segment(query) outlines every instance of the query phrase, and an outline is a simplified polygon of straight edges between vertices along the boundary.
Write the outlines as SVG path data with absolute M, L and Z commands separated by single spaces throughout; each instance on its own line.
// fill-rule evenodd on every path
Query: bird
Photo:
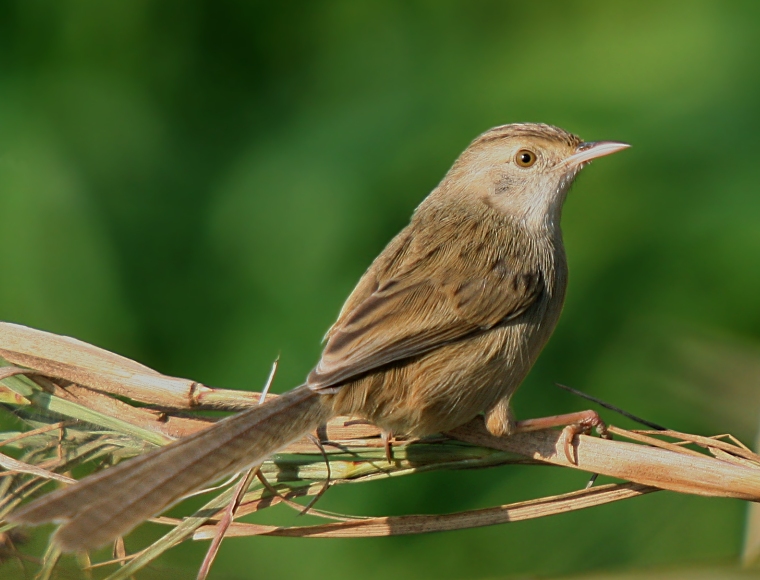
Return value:
M 560 221 L 567 194 L 578 173 L 593 160 L 625 149 L 630 145 L 615 141 L 586 142 L 563 129 L 540 123 L 516 123 L 493 127 L 473 140 L 430 194 L 416 208 L 408 225 L 387 245 L 362 276 L 327 333 L 320 360 L 301 385 L 272 400 L 222 420 L 208 428 L 170 444 L 91 475 L 22 506 L 7 518 L 10 523 L 36 525 L 48 522 L 61 523 L 51 539 L 61 551 L 88 551 L 110 542 L 207 483 L 255 465 L 336 415 L 351 415 L 372 422 L 387 433 L 418 437 L 449 431 L 482 415 L 490 434 L 509 437 L 519 426 L 510 407 L 510 398 L 531 369 L 558 322 L 565 297 L 568 272 Z

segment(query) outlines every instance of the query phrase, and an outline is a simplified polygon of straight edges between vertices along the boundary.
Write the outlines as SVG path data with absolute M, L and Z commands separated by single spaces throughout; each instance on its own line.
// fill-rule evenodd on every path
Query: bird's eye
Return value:
M 518 165 L 525 168 L 530 167 L 535 163 L 537 158 L 536 154 L 531 151 L 526 149 L 521 149 L 516 155 L 515 160 Z

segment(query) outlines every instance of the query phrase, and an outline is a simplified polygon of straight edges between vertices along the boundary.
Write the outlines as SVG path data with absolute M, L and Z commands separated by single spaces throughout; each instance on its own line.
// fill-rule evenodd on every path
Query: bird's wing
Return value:
M 521 315 L 543 291 L 544 283 L 540 268 L 519 263 L 511 248 L 520 244 L 474 244 L 454 236 L 436 242 L 423 235 L 415 236 L 407 231 L 398 237 L 407 236 L 389 263 L 373 265 L 349 298 L 338 320 L 328 333 L 327 340 L 321 359 L 308 378 L 309 386 L 318 390 L 333 388 L 350 379 L 383 366 L 428 352 L 442 345 L 485 330 Z

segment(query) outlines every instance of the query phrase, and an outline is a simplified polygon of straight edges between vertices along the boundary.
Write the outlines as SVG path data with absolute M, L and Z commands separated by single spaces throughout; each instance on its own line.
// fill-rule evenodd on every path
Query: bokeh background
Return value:
M 588 404 L 554 387 L 555 380 L 574 386 L 672 428 L 706 434 L 731 432 L 749 443 L 755 439 L 760 409 L 760 4 L 753 1 L 390 1 L 250 2 L 184 0 L 112 2 L 0 1 L 0 319 L 79 337 L 172 374 L 227 388 L 256 389 L 263 385 L 273 358 L 282 356 L 275 391 L 298 385 L 319 356 L 321 337 L 359 276 L 473 137 L 492 126 L 520 120 L 553 123 L 589 139 L 616 139 L 634 146 L 585 170 L 570 195 L 563 221 L 572 278 L 565 310 L 555 335 L 514 402 L 522 418 L 584 409 Z M 578 513 L 497 527 L 419 537 L 361 540 L 232 539 L 224 543 L 212 579 L 324 576 L 334 578 L 510 578 L 733 565 L 740 553 L 746 504 L 662 493 Z M 508 467 L 478 472 L 439 473 L 332 489 L 320 507 L 367 515 L 455 511 L 559 493 L 585 485 L 586 476 L 554 469 Z M 193 578 L 206 545 L 178 547 L 152 569 L 175 578 Z M 613 422 L 629 427 L 627 420 L 605 414 Z M 294 522 L 286 510 L 274 518 Z

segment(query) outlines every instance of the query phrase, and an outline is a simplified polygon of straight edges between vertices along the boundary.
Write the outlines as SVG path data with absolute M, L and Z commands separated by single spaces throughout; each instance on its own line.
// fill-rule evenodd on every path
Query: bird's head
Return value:
M 440 195 L 447 198 L 455 196 L 468 202 L 483 203 L 528 225 L 537 227 L 558 223 L 565 197 L 578 172 L 593 160 L 627 148 L 628 144 L 612 141 L 583 142 L 579 137 L 553 126 L 541 124 L 524 123 L 506 125 L 493 128 L 476 138 L 460 156 L 439 187 Z

